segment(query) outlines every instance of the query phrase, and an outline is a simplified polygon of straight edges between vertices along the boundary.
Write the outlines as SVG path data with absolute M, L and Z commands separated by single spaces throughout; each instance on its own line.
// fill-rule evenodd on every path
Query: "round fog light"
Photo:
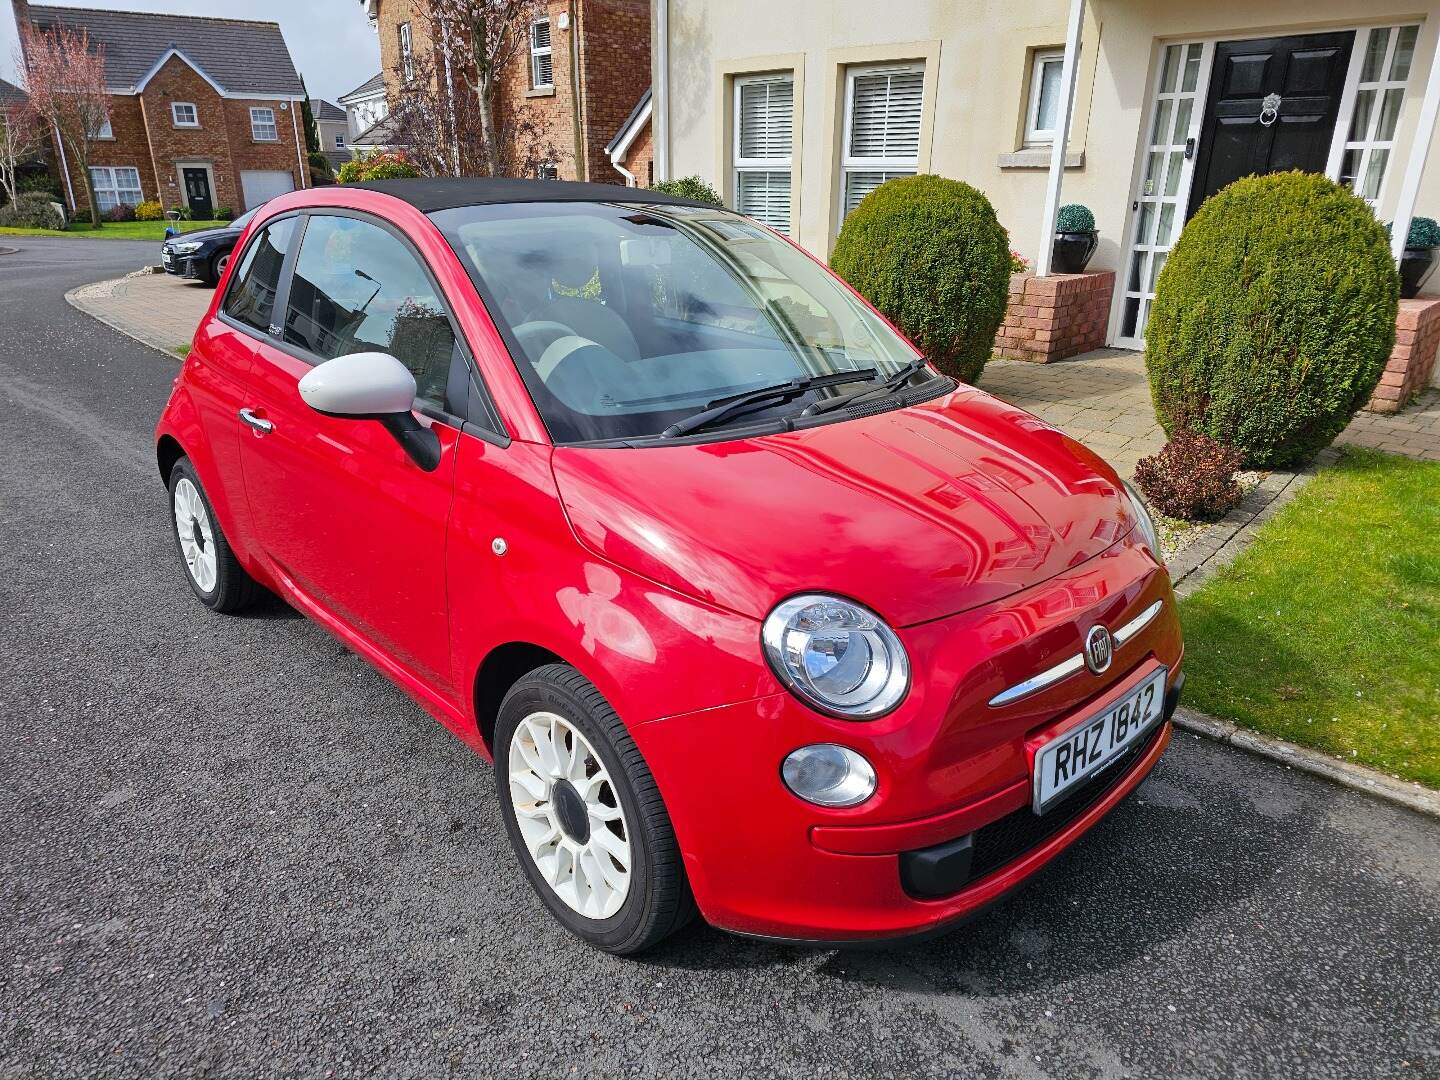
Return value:
M 797 749 L 787 756 L 782 765 L 782 776 L 786 785 L 795 795 L 814 804 L 827 807 L 851 807 L 863 802 L 873 795 L 877 785 L 875 770 L 864 757 L 849 748 L 833 744 L 816 744 Z

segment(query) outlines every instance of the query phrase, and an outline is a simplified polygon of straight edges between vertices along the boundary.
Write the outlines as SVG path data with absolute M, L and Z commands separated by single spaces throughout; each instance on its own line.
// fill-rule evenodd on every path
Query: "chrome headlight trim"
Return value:
M 809 593 L 786 598 L 767 616 L 762 627 L 762 646 L 769 664 L 784 686 L 803 702 L 825 714 L 848 720 L 872 720 L 893 711 L 906 697 L 911 679 L 908 657 L 898 636 L 876 613 L 856 602 L 831 594 Z M 846 692 L 830 692 L 818 681 L 840 667 L 849 656 L 849 649 L 862 647 L 869 651 L 856 665 L 854 686 Z M 810 648 L 816 638 L 835 638 L 842 635 L 859 636 L 840 655 Z M 807 656 L 828 656 L 834 660 L 829 669 L 816 675 L 806 664 Z
M 1157 528 L 1153 518 L 1139 493 L 1128 481 L 1122 481 L 1137 519 L 1136 528 L 1140 531 L 1142 540 L 1155 558 L 1160 561 L 1160 548 Z

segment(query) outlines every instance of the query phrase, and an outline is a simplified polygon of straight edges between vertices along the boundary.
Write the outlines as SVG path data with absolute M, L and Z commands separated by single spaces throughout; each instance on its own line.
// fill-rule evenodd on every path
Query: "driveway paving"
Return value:
M 618 960 L 585 949 L 548 920 L 514 868 L 486 766 L 367 665 L 278 602 L 245 619 L 210 616 L 190 597 L 172 552 L 149 433 L 177 366 L 68 306 L 62 293 L 154 255 L 143 246 L 25 240 L 0 270 L 0 1077 L 520 1076 L 1411 1077 L 1440 1075 L 1440 829 L 1435 822 L 1220 745 L 1180 734 L 1150 780 L 1028 890 L 941 940 L 866 952 L 810 950 L 740 939 L 698 925 L 642 960 Z

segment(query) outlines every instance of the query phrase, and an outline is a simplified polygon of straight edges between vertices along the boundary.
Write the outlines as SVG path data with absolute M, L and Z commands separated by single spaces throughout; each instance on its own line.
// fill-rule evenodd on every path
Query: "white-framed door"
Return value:
M 1114 344 L 1122 348 L 1143 349 L 1144 328 L 1155 293 L 1155 283 L 1169 251 L 1184 224 L 1207 97 L 1215 41 L 1184 41 L 1159 44 L 1152 66 L 1156 76 L 1141 136 L 1142 141 L 1126 236 L 1126 261 L 1115 291 L 1111 321 Z
M 1125 260 L 1112 303 L 1110 342 L 1121 348 L 1144 349 L 1144 333 L 1159 273 L 1186 219 L 1217 43 L 1285 36 L 1285 29 L 1264 34 L 1219 36 L 1158 44 L 1151 62 L 1153 76 L 1136 165 L 1136 178 L 1125 235 Z M 1422 24 L 1387 24 L 1344 28 L 1355 35 L 1325 173 L 1331 179 L 1352 184 L 1373 207 L 1380 201 L 1393 159 L 1394 137 Z

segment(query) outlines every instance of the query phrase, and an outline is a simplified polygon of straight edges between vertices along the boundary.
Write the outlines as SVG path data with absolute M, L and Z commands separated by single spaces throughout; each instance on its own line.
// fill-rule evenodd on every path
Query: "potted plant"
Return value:
M 1415 298 L 1434 268 L 1435 250 L 1440 244 L 1440 227 L 1433 218 L 1417 216 L 1412 219 L 1403 256 L 1400 265 L 1401 287 L 1400 294 L 1403 299 Z
M 1079 273 L 1084 271 L 1098 244 L 1098 233 L 1092 212 L 1082 204 L 1068 204 L 1061 207 L 1057 215 L 1052 261 L 1055 269 L 1063 273 Z

